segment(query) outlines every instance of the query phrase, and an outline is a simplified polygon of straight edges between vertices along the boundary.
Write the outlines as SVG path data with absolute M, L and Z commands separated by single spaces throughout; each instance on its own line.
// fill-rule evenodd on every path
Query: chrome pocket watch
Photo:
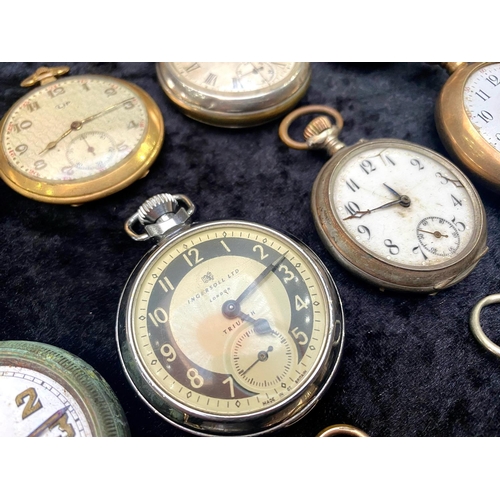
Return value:
M 345 267 L 360 277 L 384 289 L 433 293 L 456 284 L 467 276 L 486 252 L 486 220 L 484 207 L 476 190 L 466 176 L 453 163 L 431 150 L 410 142 L 394 139 L 362 140 L 349 148 L 337 138 L 344 123 L 338 110 L 324 106 L 308 106 L 293 111 L 280 123 L 280 138 L 289 146 L 298 149 L 325 148 L 332 157 L 323 167 L 314 183 L 311 198 L 311 208 L 317 230 L 328 250 Z M 318 116 L 305 128 L 306 143 L 292 140 L 288 132 L 289 126 L 297 117 L 311 113 L 323 113 L 334 118 L 336 124 L 332 125 L 327 116 Z
M 208 124 L 224 127 L 241 127 L 258 125 L 271 120 L 291 109 L 304 95 L 310 83 L 311 73 L 310 63 L 296 62 L 159 62 L 157 66 L 157 74 L 161 85 L 167 95 L 187 116 Z
M 117 340 L 122 365 L 132 386 L 152 410 L 174 425 L 197 435 L 258 435 L 289 425 L 307 413 L 327 389 L 338 367 L 344 340 L 343 311 L 336 287 L 328 271 L 315 254 L 303 244 L 273 229 L 250 222 L 228 220 L 195 224 L 189 222 L 195 207 L 185 195 L 160 194 L 147 200 L 125 224 L 126 231 L 134 240 L 143 241 L 154 237 L 158 242 L 139 263 L 129 278 L 121 297 L 117 322 Z M 133 226 L 144 226 L 139 234 Z
M 79 358 L 57 347 L 37 342 L 25 341 L 0 341 L 0 436 L 9 437 L 93 437 L 129 436 L 129 428 L 124 412 L 112 390 L 103 378 L 89 365 Z
M 21 83 L 24 88 L 41 84 L 15 103 L 0 122 L 0 177 L 12 188 L 23 195 L 39 201 L 63 204 L 79 204 L 109 195 L 126 187 L 136 180 L 147 174 L 162 145 L 164 133 L 163 119 L 159 108 L 150 96 L 136 85 L 113 77 L 98 75 L 81 75 L 56 79 L 69 71 L 68 67 L 42 68 Z
M 499 192 L 500 186 L 500 63 L 490 63 L 484 62 L 471 64 L 463 63 L 441 63 L 451 75 L 440 92 L 435 111 L 437 130 L 447 150 L 459 165 L 463 166 L 473 179 L 481 182 L 488 187 Z

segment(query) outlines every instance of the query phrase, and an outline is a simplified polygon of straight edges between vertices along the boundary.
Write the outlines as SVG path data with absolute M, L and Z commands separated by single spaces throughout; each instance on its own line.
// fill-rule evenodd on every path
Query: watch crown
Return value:
M 311 121 L 306 127 L 303 134 L 305 139 L 309 139 L 314 136 L 316 136 L 327 130 L 332 128 L 332 124 L 328 117 L 324 116 L 319 116 Z
M 144 202 L 138 210 L 139 219 L 142 224 L 153 223 L 157 222 L 164 215 L 175 212 L 178 207 L 178 202 L 171 194 L 165 193 L 161 193 L 150 198 Z

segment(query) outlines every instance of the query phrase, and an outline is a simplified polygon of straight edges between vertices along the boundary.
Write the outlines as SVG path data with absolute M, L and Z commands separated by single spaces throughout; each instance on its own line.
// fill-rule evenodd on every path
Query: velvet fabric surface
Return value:
M 467 324 L 472 307 L 484 296 L 499 292 L 500 236 L 498 195 L 477 186 L 486 209 L 489 251 L 464 281 L 435 295 L 383 292 L 348 272 L 327 252 L 315 230 L 310 209 L 310 193 L 315 178 L 328 158 L 326 152 L 290 150 L 278 137 L 279 120 L 253 128 L 225 129 L 201 124 L 183 115 L 164 93 L 157 80 L 154 63 L 4 63 L 0 64 L 0 117 L 27 91 L 18 84 L 42 65 L 68 64 L 72 75 L 97 73 L 122 78 L 141 86 L 159 104 L 165 123 L 165 142 L 148 175 L 115 195 L 77 207 L 41 203 L 22 196 L 0 182 L 0 246 L 0 340 L 30 340 L 55 345 L 77 355 L 96 369 L 111 386 L 123 406 L 133 436 L 190 436 L 152 412 L 130 386 L 120 364 L 115 337 L 116 314 L 122 288 L 136 263 L 153 245 L 133 242 L 122 229 L 125 222 L 147 198 L 161 192 L 188 194 L 198 208 L 194 220 L 245 219 L 290 233 L 308 245 L 328 267 L 338 287 L 345 316 L 345 346 L 338 373 L 320 402 L 299 422 L 270 434 L 274 436 L 314 436 L 329 424 L 346 423 L 359 427 L 371 436 L 493 436 L 500 434 L 500 410 L 495 402 L 500 390 L 500 361 L 476 342 Z M 425 63 L 312 63 L 312 84 L 300 104 L 326 104 L 340 110 L 346 123 L 340 139 L 350 146 L 360 139 L 399 138 L 428 147 L 449 158 L 437 134 L 434 118 L 435 101 L 448 76 L 443 68 Z M 481 314 L 483 329 L 497 343 L 500 308 L 492 304 Z

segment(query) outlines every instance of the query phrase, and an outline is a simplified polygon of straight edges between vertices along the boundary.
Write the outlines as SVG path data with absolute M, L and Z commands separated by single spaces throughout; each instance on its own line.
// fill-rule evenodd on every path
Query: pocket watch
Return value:
M 279 133 L 282 140 L 290 147 L 298 149 L 325 148 L 332 157 L 321 170 L 314 183 L 311 198 L 311 208 L 315 224 L 321 238 L 332 255 L 349 270 L 383 289 L 434 293 L 457 283 L 468 275 L 486 252 L 486 220 L 484 207 L 476 190 L 466 176 L 453 163 L 431 150 L 411 142 L 393 139 L 362 140 L 349 148 L 337 138 L 344 123 L 339 111 L 326 106 L 307 106 L 293 111 L 281 123 Z M 325 113 L 336 120 L 333 126 L 327 116 L 318 116 L 304 129 L 305 142 L 294 141 L 288 133 L 289 126 L 297 117 L 312 113 Z
M 122 364 L 130 383 L 150 408 L 172 424 L 197 435 L 258 435 L 289 425 L 307 413 L 327 389 L 338 367 L 344 339 L 343 311 L 336 287 L 328 271 L 316 255 L 305 245 L 273 229 L 251 222 L 227 220 L 194 224 L 189 221 L 195 208 L 188 196 L 163 193 L 148 199 L 125 223 L 126 232 L 135 240 L 142 241 L 153 238 L 159 241 L 139 263 L 129 278 L 120 300 L 117 323 L 117 341 Z M 136 233 L 135 225 L 145 229 Z
M 103 378 L 87 363 L 66 351 L 51 345 L 28 341 L 0 341 L 0 436 L 8 437 L 54 437 L 129 436 L 129 428 L 124 412 L 112 390 Z
M 96 75 L 81 75 L 56 79 L 69 71 L 68 67 L 42 67 L 20 84 L 25 88 L 41 84 L 15 103 L 0 122 L 0 177 L 12 188 L 23 195 L 39 201 L 63 204 L 79 204 L 109 195 L 126 187 L 136 180 L 146 175 L 162 144 L 164 132 L 163 119 L 159 108 L 149 95 L 134 84 L 108 76 Z
M 438 132 L 447 150 L 457 163 L 466 169 L 473 179 L 496 191 L 500 191 L 500 63 L 483 63 L 470 64 L 464 63 L 441 63 L 451 75 L 443 87 L 437 101 L 435 113 Z
M 161 62 L 156 64 L 160 84 L 169 98 L 188 116 L 204 123 L 224 127 L 242 127 L 258 125 L 270 121 L 290 109 L 303 97 L 310 83 L 311 73 L 310 63 L 301 62 Z

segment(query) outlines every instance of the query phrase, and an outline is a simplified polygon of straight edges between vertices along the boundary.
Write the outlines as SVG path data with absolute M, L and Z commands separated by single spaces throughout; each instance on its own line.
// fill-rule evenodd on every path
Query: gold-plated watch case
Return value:
M 310 83 L 311 77 L 311 63 L 301 62 L 292 63 L 292 69 L 286 77 L 275 82 L 264 88 L 237 92 L 223 91 L 195 84 L 177 69 L 174 63 L 168 62 L 159 62 L 156 67 L 159 81 L 166 94 L 187 116 L 204 123 L 221 127 L 235 128 L 260 125 L 278 117 L 294 106 L 304 95 Z M 207 65 L 219 63 L 203 63 Z
M 450 161 L 428 148 L 402 140 L 392 139 L 361 140 L 352 146 L 347 146 L 337 138 L 343 125 L 343 118 L 338 111 L 330 107 L 313 105 L 300 108 L 287 115 L 280 125 L 280 137 L 289 146 L 296 149 L 326 149 L 332 157 L 323 167 L 315 180 L 311 195 L 311 208 L 316 228 L 327 249 L 348 270 L 382 289 L 412 292 L 435 293 L 459 282 L 469 274 L 488 250 L 486 243 L 487 235 L 486 216 L 483 204 L 476 190 L 468 178 Z M 373 147 L 384 149 L 397 146 L 426 155 L 453 172 L 461 186 L 466 190 L 472 202 L 473 218 L 473 233 L 466 247 L 456 256 L 443 263 L 425 267 L 391 263 L 381 258 L 362 245 L 346 231 L 342 224 L 338 212 L 333 209 L 330 189 L 337 176 L 342 175 L 343 166 L 348 160 Z M 298 117 L 311 113 L 324 113 L 333 117 L 337 125 L 331 125 L 324 115 L 313 120 L 304 131 L 305 142 L 294 141 L 288 134 L 289 125 Z
M 491 65 L 496 63 L 483 62 L 470 64 L 464 63 L 441 63 L 451 75 L 443 87 L 436 103 L 435 116 L 438 133 L 446 149 L 456 162 L 465 169 L 472 179 L 494 191 L 500 191 L 500 152 L 485 140 L 472 122 L 467 113 L 464 102 L 464 89 L 471 75 L 487 68 Z
M 141 88 L 130 82 L 103 75 L 80 75 L 63 78 L 77 80 L 90 76 L 95 76 L 100 79 L 118 84 L 130 90 L 143 104 L 147 113 L 147 123 L 142 140 L 126 157 L 113 167 L 105 171 L 85 178 L 68 181 L 51 181 L 32 177 L 15 168 L 9 158 L 9 152 L 0 147 L 0 176 L 6 184 L 19 193 L 29 198 L 48 203 L 77 205 L 107 196 L 125 188 L 137 180 L 147 175 L 151 165 L 156 158 L 162 145 L 164 136 L 164 123 L 160 109 L 151 97 Z M 59 77 L 69 72 L 69 67 L 61 67 L 51 68 L 41 67 L 33 75 L 22 82 L 21 86 L 25 87 L 39 84 L 44 85 L 54 82 Z M 0 139 L 4 136 L 5 127 L 11 113 L 10 109 L 0 121 Z M 12 106 L 11 111 L 39 89 L 35 88 Z M 82 115 L 79 119 L 86 115 L 82 109 Z

